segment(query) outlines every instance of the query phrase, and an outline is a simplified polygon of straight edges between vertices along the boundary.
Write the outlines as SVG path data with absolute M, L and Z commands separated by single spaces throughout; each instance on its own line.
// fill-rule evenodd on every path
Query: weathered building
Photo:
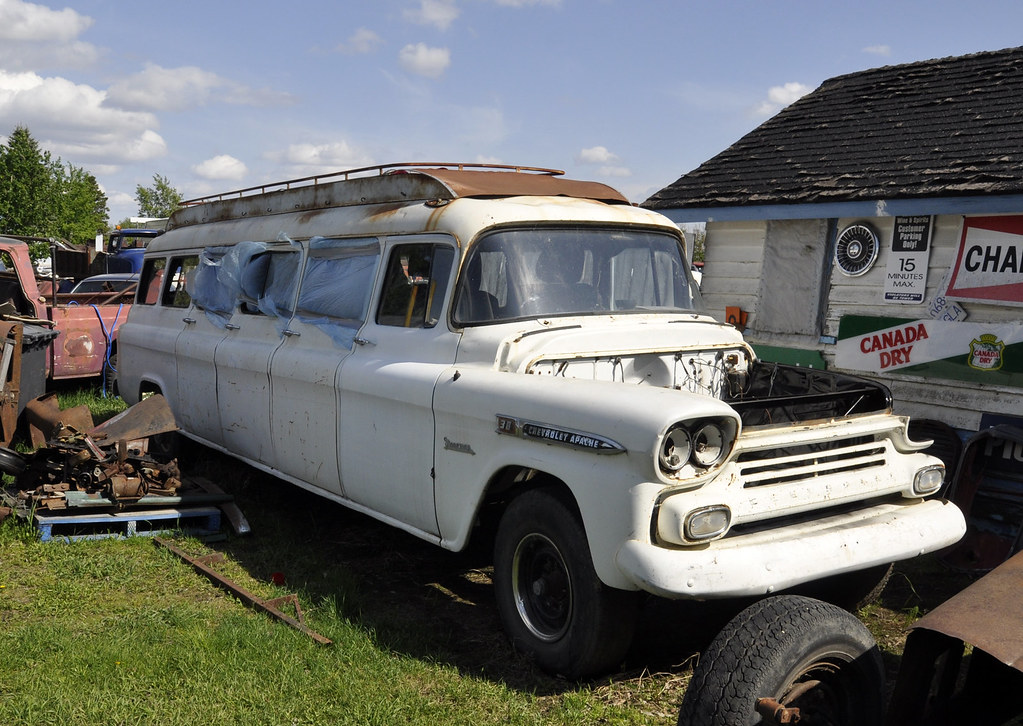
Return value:
M 643 203 L 681 223 L 705 222 L 708 235 L 702 289 L 711 312 L 745 325 L 747 336 L 764 358 L 847 370 L 880 378 L 893 390 L 897 411 L 971 430 L 1006 421 L 1023 423 L 1023 58 L 1023 47 L 874 69 L 833 78 Z

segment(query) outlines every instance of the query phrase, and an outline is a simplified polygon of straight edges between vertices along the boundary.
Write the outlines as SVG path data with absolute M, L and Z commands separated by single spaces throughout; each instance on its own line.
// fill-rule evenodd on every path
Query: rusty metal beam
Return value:
M 332 641 L 309 628 L 302 622 L 303 616 L 295 594 L 269 600 L 264 600 L 246 590 L 209 567 L 206 562 L 222 558 L 218 553 L 210 558 L 194 558 L 162 538 L 155 536 L 154 543 L 167 549 L 192 566 L 194 570 L 208 578 L 212 583 L 241 600 L 244 604 L 274 617 L 308 636 L 318 643 L 331 646 Z M 293 618 L 281 611 L 277 606 L 288 601 L 295 607 L 297 618 Z

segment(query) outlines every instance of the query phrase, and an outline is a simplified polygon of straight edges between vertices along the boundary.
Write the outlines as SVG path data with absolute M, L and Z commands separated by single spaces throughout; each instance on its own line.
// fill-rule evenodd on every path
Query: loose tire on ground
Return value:
M 881 655 L 870 633 L 853 615 L 831 604 L 798 595 L 782 595 L 761 600 L 742 611 L 719 634 L 700 658 L 683 700 L 678 720 L 679 726 L 739 726 L 763 723 L 755 708 L 758 698 L 772 698 L 785 706 L 799 708 L 802 722 L 838 726 L 882 723 L 885 680 Z
M 531 656 L 539 667 L 553 674 L 576 680 L 612 670 L 622 662 L 631 642 L 635 626 L 636 594 L 607 587 L 595 575 L 584 530 L 574 507 L 548 491 L 537 489 L 522 493 L 510 503 L 499 524 L 495 545 L 494 578 L 497 606 L 505 630 L 516 650 Z
M 8 448 L 0 447 L 0 472 L 16 476 L 22 473 L 27 467 L 27 461 L 20 453 Z

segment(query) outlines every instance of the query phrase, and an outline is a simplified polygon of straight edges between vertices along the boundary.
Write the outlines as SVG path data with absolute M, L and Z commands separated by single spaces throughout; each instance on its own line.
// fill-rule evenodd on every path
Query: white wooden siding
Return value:
M 812 348 L 821 352 L 830 368 L 834 368 L 834 345 L 817 342 L 818 335 L 837 337 L 841 317 L 850 315 L 928 319 L 927 304 L 940 289 L 957 253 L 963 217 L 959 215 L 941 215 L 934 218 L 925 300 L 922 304 L 886 303 L 883 298 L 886 271 L 894 225 L 894 217 L 850 218 L 836 220 L 838 232 L 853 222 L 867 222 L 877 231 L 880 243 L 879 255 L 873 267 L 861 277 L 847 277 L 832 263 L 823 330 L 783 334 L 757 333 L 756 319 L 767 228 L 766 221 L 707 223 L 706 258 L 702 286 L 704 298 L 711 313 L 723 320 L 725 305 L 738 305 L 750 313 L 747 338 L 754 344 Z M 920 418 L 935 419 L 966 430 L 977 430 L 984 412 L 1016 416 L 1023 415 L 1023 390 L 948 380 L 930 380 L 912 376 L 888 374 L 875 377 L 891 388 L 896 412 Z M 1016 307 L 967 302 L 962 304 L 972 322 L 1020 322 L 1023 310 Z M 821 246 L 831 245 L 831 240 L 823 238 L 818 241 Z
M 751 314 L 751 324 L 759 290 L 766 233 L 766 222 L 709 222 L 707 226 L 707 241 L 701 291 L 709 312 L 721 321 L 725 320 L 725 306 L 738 306 Z

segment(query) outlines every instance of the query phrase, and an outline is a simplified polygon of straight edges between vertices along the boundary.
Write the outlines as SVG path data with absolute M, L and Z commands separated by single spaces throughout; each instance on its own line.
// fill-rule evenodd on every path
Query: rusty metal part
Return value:
M 0 324 L 0 341 L 2 341 L 2 352 L 0 352 L 0 384 L 3 388 L 0 392 L 0 446 L 7 446 L 11 443 L 17 427 L 21 381 L 21 361 L 23 325 L 5 322 Z
M 161 463 L 141 452 L 144 446 L 116 439 L 105 449 L 89 435 L 59 424 L 55 434 L 48 446 L 39 448 L 24 461 L 24 469 L 15 475 L 15 484 L 22 490 L 21 498 L 39 508 L 65 508 L 62 492 L 81 492 L 96 498 L 104 498 L 116 506 L 135 503 L 147 495 L 174 496 L 182 484 L 181 473 L 176 460 Z
M 1014 669 L 1023 671 L 1023 597 L 1023 553 L 1018 553 L 993 571 L 927 614 L 913 625 L 913 629 L 924 628 L 956 638 L 983 650 Z
M 1019 553 L 914 623 L 907 639 L 886 720 L 886 726 L 936 726 L 940 724 L 976 722 L 975 715 L 984 714 L 984 723 L 1018 723 L 1012 717 L 1023 713 L 1023 600 L 1018 596 L 1023 590 L 1023 553 Z M 973 646 L 967 656 L 966 644 Z
M 245 604 L 259 611 L 270 615 L 305 634 L 318 643 L 331 646 L 332 641 L 307 627 L 303 622 L 304 618 L 296 595 L 292 594 L 269 600 L 264 600 L 246 590 L 209 567 L 208 563 L 216 561 L 224 557 L 218 553 L 204 557 L 192 557 L 163 538 L 155 537 L 154 542 L 170 551 L 181 559 L 189 564 L 199 573 L 205 576 L 214 584 L 238 598 Z M 287 602 L 294 606 L 297 618 L 292 618 L 280 610 L 278 606 Z
M 94 440 L 107 442 L 120 441 L 132 441 L 147 438 L 158 434 L 172 432 L 178 429 L 173 413 L 163 395 L 153 395 L 141 401 L 119 414 L 89 430 L 89 434 Z
M 79 431 L 88 431 L 94 428 L 94 423 L 91 412 L 86 404 L 61 411 L 56 393 L 49 393 L 27 402 L 25 409 L 28 422 L 31 442 L 35 449 L 46 444 L 60 426 L 72 428 Z
M 799 708 L 789 708 L 772 698 L 761 698 L 756 701 L 755 709 L 765 722 L 781 724 L 795 724 L 800 722 L 801 718 Z

